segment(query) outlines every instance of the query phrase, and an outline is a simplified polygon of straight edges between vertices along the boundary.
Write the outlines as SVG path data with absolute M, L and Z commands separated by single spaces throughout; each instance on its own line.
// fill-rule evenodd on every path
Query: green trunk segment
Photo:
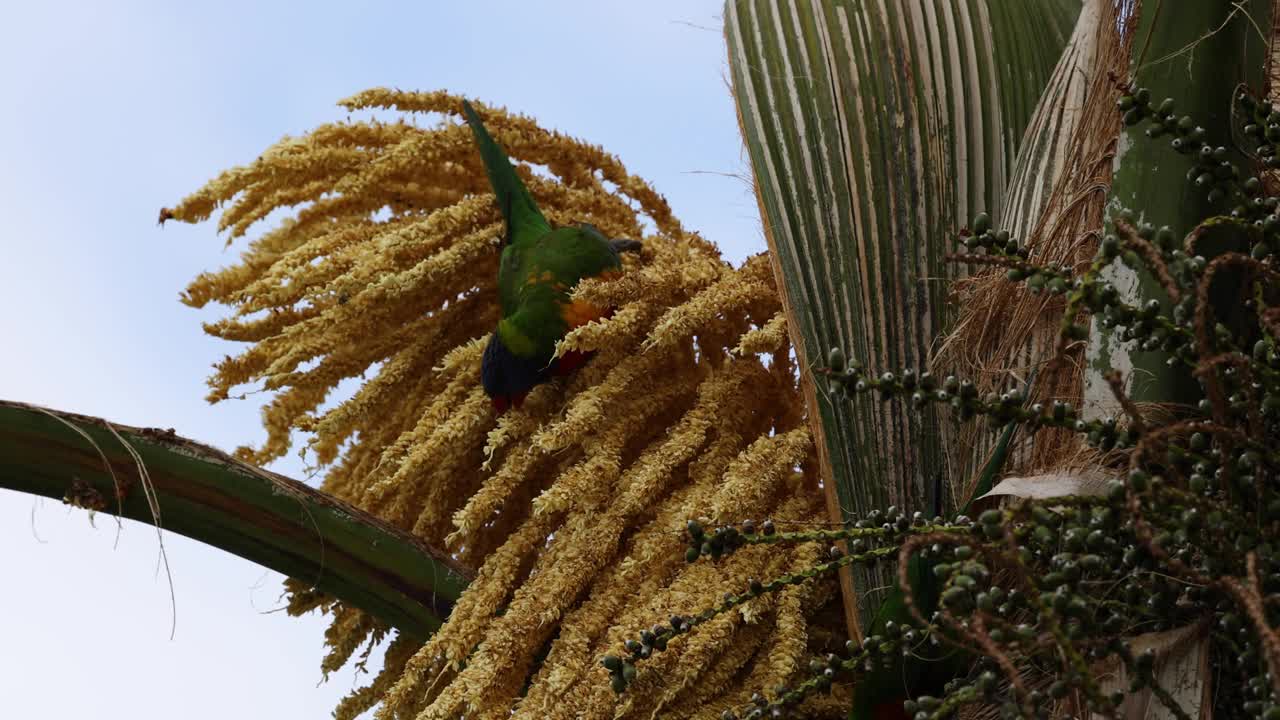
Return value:
M 1271 0 L 1192 2 L 1144 0 L 1136 10 L 1136 35 L 1133 42 L 1135 87 L 1148 87 L 1157 106 L 1165 97 L 1174 97 L 1177 115 L 1189 115 L 1206 130 L 1206 142 L 1232 148 L 1230 125 L 1231 97 L 1240 82 L 1257 91 L 1264 89 L 1265 43 L 1257 29 L 1270 27 Z M 1169 145 L 1169 134 L 1153 140 L 1144 135 L 1149 123 L 1145 121 L 1123 130 L 1107 210 L 1108 220 L 1124 209 L 1133 210 L 1139 219 L 1159 227 L 1168 224 L 1179 238 L 1189 232 L 1202 217 L 1230 212 L 1227 201 L 1211 206 L 1204 191 L 1187 180 L 1186 173 L 1196 164 L 1191 156 L 1178 154 Z M 1112 368 L 1121 370 L 1135 401 L 1196 402 L 1199 398 L 1199 386 L 1184 369 L 1170 370 L 1164 352 L 1134 352 L 1120 344 L 1114 330 L 1093 321 L 1085 380 L 1086 409 L 1093 417 L 1118 411 L 1104 376 Z M 1115 284 L 1129 303 L 1157 299 L 1168 309 L 1168 298 L 1156 280 L 1145 270 L 1139 273 L 1112 265 L 1103 276 Z M 1243 158 L 1233 149 L 1231 160 L 1248 168 Z
M 944 260 L 956 231 L 979 211 L 996 211 L 1025 125 L 1075 22 L 1079 0 L 1023 2 L 1016 0 L 910 0 L 905 2 L 729 0 L 726 6 L 726 33 L 736 102 L 796 346 L 806 371 L 823 366 L 827 349 L 839 346 L 858 362 L 881 371 L 923 366 L 933 342 L 947 326 L 946 287 L 956 269 Z M 945 466 L 937 416 L 863 398 L 851 403 L 827 399 L 820 379 L 815 421 L 820 423 L 834 496 L 828 502 L 847 518 L 892 504 L 907 509 L 932 507 L 936 472 Z M 889 584 L 887 572 L 862 573 L 854 582 L 860 594 Z M 867 623 L 879 597 L 858 598 L 862 625 Z
M 438 550 L 372 516 L 301 483 L 243 463 L 222 452 L 160 430 L 111 425 L 99 419 L 0 400 L 0 487 L 62 500 L 70 494 L 102 501 L 102 512 L 117 513 L 116 487 L 99 451 L 105 454 L 115 477 L 125 489 L 120 516 L 150 524 L 154 520 L 139 479 L 138 466 L 130 452 L 111 431 L 112 427 L 139 455 L 154 488 L 163 528 L 217 547 L 304 582 L 378 618 L 406 634 L 424 640 L 445 620 L 472 573 Z M 91 436 L 96 448 L 71 426 Z

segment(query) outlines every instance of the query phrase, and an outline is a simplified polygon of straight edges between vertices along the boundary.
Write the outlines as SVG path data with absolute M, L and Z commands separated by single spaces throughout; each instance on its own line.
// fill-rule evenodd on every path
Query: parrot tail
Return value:
M 505 244 L 521 244 L 538 239 L 551 229 L 523 182 L 517 174 L 507 155 L 489 134 L 480 118 L 470 103 L 464 100 L 462 104 L 463 114 L 474 135 L 478 149 L 498 205 L 503 215 L 506 228 Z

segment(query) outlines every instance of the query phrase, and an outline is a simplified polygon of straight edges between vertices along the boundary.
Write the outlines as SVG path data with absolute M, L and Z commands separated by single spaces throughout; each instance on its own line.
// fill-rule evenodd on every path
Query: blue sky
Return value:
M 203 403 L 209 365 L 237 348 L 201 335 L 199 322 L 218 315 L 179 305 L 178 293 L 195 274 L 236 260 L 210 225 L 156 227 L 156 213 L 225 168 L 250 161 L 273 141 L 345 115 L 334 102 L 365 87 L 448 88 L 531 115 L 544 124 L 604 146 L 664 193 L 685 224 L 719 243 L 734 262 L 765 248 L 755 202 L 741 176 L 749 175 L 726 82 L 720 0 L 490 2 L 312 3 L 306 6 L 281 3 L 10 3 L 0 33 L 0 92 L 9 111 L 0 115 L 0 337 L 0 397 L 100 416 L 127 424 L 176 428 L 181 434 L 228 449 L 261 439 L 257 403 Z M 115 548 L 115 523 L 101 515 L 93 528 L 82 511 L 0 490 L 0 570 L 8 582 L 0 594 L 0 706 L 5 716 L 27 718 L 324 718 L 355 679 L 346 671 L 317 688 L 324 620 L 267 613 L 278 604 L 279 577 L 252 564 L 178 537 L 166 537 L 177 597 L 177 633 L 171 642 L 169 592 L 156 570 L 156 535 L 147 527 L 127 523 Z M 274 469 L 299 477 L 301 465 L 292 457 Z

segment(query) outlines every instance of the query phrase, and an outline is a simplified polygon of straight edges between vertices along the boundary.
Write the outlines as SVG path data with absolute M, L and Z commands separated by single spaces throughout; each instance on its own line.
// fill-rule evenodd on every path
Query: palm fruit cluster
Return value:
M 1001 718 L 1119 716 L 1128 695 L 1145 690 L 1175 718 L 1198 716 L 1198 709 L 1181 705 L 1160 678 L 1156 652 L 1135 650 L 1140 635 L 1185 630 L 1211 653 L 1214 717 L 1280 719 L 1280 489 L 1280 283 L 1272 252 L 1280 247 L 1280 201 L 1268 172 L 1280 166 L 1280 109 L 1241 90 L 1233 99 L 1247 171 L 1190 116 L 1178 116 L 1172 98 L 1154 106 L 1148 90 L 1125 88 L 1117 106 L 1129 126 L 1147 121 L 1149 138 L 1169 137 L 1173 150 L 1196 158 L 1187 180 L 1205 193 L 1215 212 L 1180 239 L 1172 229 L 1143 222 L 1132 212 L 1116 212 L 1091 264 L 1082 271 L 1037 264 L 1024 246 L 981 214 L 961 235 L 956 262 L 1003 268 L 1011 281 L 1066 298 L 1059 348 L 1088 339 L 1091 320 L 1139 352 L 1161 353 L 1173 372 L 1188 373 L 1200 387 L 1199 403 L 1143 411 L 1127 394 L 1119 372 L 1108 377 L 1120 416 L 1095 418 L 1065 402 L 1026 404 L 1021 389 L 983 395 L 966 379 L 909 369 L 873 371 L 831 349 L 824 374 L 830 395 L 839 402 L 903 401 L 918 409 L 937 402 L 962 421 L 986 418 L 994 428 L 1014 423 L 1030 433 L 1049 427 L 1074 430 L 1094 449 L 1094 467 L 1111 478 L 1098 486 L 1043 500 L 1022 499 L 949 520 L 886 509 L 833 529 L 781 532 L 769 521 L 708 529 L 694 520 L 687 526 L 689 562 L 716 562 L 749 544 L 829 544 L 828 554 L 808 572 L 755 581 L 700 614 L 644 630 L 602 661 L 618 693 L 626 691 L 637 665 L 718 614 L 737 610 L 760 596 L 855 563 L 897 562 L 911 617 L 834 653 L 812 657 L 806 678 L 765 690 L 723 713 L 724 720 L 803 717 L 810 697 L 862 679 L 899 658 L 958 657 L 965 660 L 936 693 L 902 700 L 901 715 L 916 720 L 941 720 L 975 703 L 996 708 Z M 1165 299 L 1134 300 L 1106 279 L 1113 263 L 1149 274 L 1163 287 Z M 917 596 L 906 572 L 912 557 L 924 559 L 941 588 L 935 603 Z M 1127 686 L 1107 681 L 1122 668 Z

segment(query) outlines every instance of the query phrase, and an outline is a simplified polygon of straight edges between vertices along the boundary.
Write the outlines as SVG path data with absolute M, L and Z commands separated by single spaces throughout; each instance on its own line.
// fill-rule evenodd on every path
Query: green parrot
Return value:
M 909 720 L 903 706 L 906 699 L 924 694 L 937 694 L 946 682 L 968 671 L 972 664 L 972 658 L 962 651 L 950 649 L 942 657 L 926 658 L 915 655 L 908 658 L 900 657 L 886 667 L 880 666 L 860 679 L 855 688 L 849 720 Z M 926 619 L 939 607 L 940 582 L 933 574 L 933 562 L 914 554 L 908 561 L 907 572 L 916 605 Z M 956 516 L 966 514 L 975 500 L 990 491 L 1010 452 L 1012 440 L 1020 424 L 1011 421 L 1005 427 L 969 498 Z M 898 624 L 913 622 L 914 618 L 906 605 L 903 589 L 895 584 L 877 610 L 866 636 L 882 635 L 890 622 Z M 1034 372 L 1024 391 L 1029 394 L 1029 388 L 1034 379 Z
M 571 351 L 554 358 L 555 345 L 571 329 L 611 314 L 610 310 L 569 298 L 575 286 L 584 278 L 616 276 L 622 269 L 620 251 L 639 251 L 640 243 L 633 240 L 610 240 L 590 224 L 553 228 L 540 211 L 503 150 L 490 136 L 471 104 L 463 101 L 464 115 L 472 130 L 490 182 L 505 222 L 504 246 L 501 255 L 498 280 L 502 317 L 483 354 L 481 373 L 482 384 L 499 415 L 511 407 L 519 408 L 532 387 L 573 371 L 589 361 L 589 354 Z

